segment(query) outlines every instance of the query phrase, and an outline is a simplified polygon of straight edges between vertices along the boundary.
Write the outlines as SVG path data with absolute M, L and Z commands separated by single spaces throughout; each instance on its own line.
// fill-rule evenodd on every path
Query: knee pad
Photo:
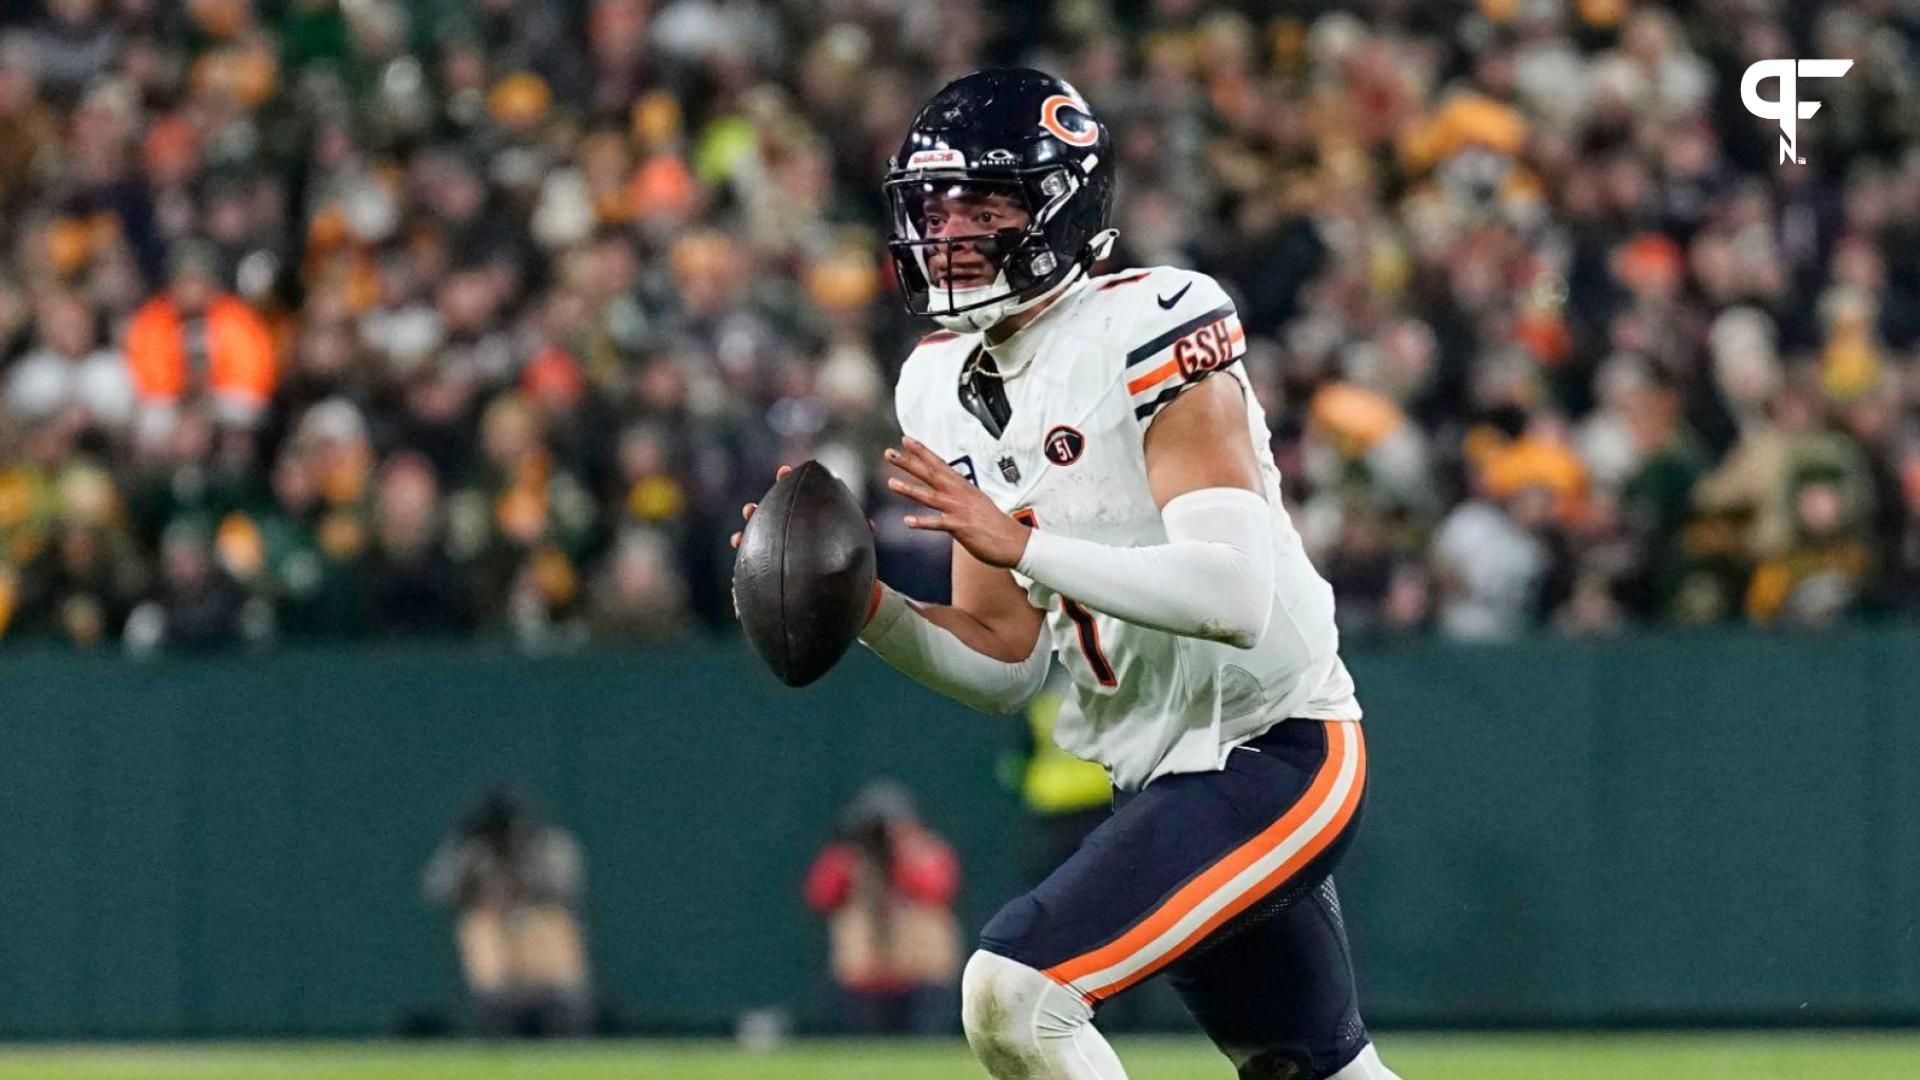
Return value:
M 1013 1064 L 1042 1060 L 1045 1040 L 1071 1039 L 1092 1020 L 1092 1010 L 1079 997 L 1031 966 L 983 950 L 975 952 L 966 965 L 961 981 L 963 1022 L 970 1046 L 995 1075 L 1018 1075 L 1017 1071 L 994 1069 L 995 1061 Z

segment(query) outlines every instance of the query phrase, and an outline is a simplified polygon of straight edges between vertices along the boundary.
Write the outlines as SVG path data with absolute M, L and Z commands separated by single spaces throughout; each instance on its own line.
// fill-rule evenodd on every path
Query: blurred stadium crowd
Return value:
M 944 552 L 900 528 L 875 480 L 878 447 L 892 436 L 890 379 L 922 328 L 899 311 L 884 254 L 878 180 L 915 107 L 945 79 L 986 62 L 1025 62 L 1067 74 L 1115 131 L 1122 151 L 1116 265 L 1182 263 L 1219 275 L 1238 297 L 1298 525 L 1336 589 L 1350 636 L 1432 631 L 1469 639 L 1711 621 L 1809 624 L 1920 612 L 1920 13 L 1897 0 L 1705 0 L 1665 6 L 1622 0 L 1206 4 L 1191 0 L 182 0 L 10 0 L 0 22 L 0 634 L 147 650 L 319 636 L 480 631 L 552 648 L 587 639 L 656 640 L 729 623 L 727 531 L 779 462 L 815 455 L 873 499 L 885 574 L 912 592 L 943 593 Z M 1780 128 L 1740 107 L 1741 71 L 1770 57 L 1851 57 L 1849 75 L 1800 84 L 1823 108 L 1798 128 L 1803 164 L 1776 164 Z

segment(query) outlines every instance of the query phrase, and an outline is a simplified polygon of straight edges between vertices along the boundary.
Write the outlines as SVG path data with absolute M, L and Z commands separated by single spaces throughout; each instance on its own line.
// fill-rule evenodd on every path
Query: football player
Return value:
M 1341 909 L 1330 873 L 1353 836 L 1365 790 L 1366 756 L 1353 685 L 1338 655 L 1331 589 L 1310 564 L 1282 503 L 1263 412 L 1243 369 L 1244 334 L 1230 298 L 1210 276 L 1167 266 L 1090 276 L 1116 235 L 1109 225 L 1115 163 L 1110 135 L 1072 86 L 1036 70 L 977 71 L 946 86 L 919 112 L 886 178 L 894 260 L 910 309 L 939 323 L 905 362 L 895 396 L 903 438 L 890 488 L 921 506 L 906 524 L 953 537 L 951 605 L 923 604 L 878 585 L 861 640 L 890 664 L 931 688 L 985 711 L 1013 711 L 1039 690 L 1055 654 L 1073 675 L 1078 706 L 1054 732 L 1063 749 L 1106 766 L 1115 787 L 1114 812 L 1058 870 L 989 921 L 962 977 L 964 1030 L 981 1063 L 999 1080 L 1115 1080 L 1125 1071 L 1091 1021 L 1100 1002 L 1165 973 L 1203 1028 L 1246 1080 L 1390 1080 L 1359 1014 Z

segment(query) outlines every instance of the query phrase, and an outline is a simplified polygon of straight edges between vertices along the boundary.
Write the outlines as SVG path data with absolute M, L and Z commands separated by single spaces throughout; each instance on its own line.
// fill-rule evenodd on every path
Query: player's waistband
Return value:
M 1324 745 L 1326 724 L 1344 722 L 1298 717 L 1290 717 L 1278 721 L 1261 733 L 1235 746 L 1235 750 L 1250 750 L 1261 751 L 1297 747 L 1319 747 Z
M 1294 761 L 1315 761 L 1325 750 L 1328 738 L 1327 729 L 1330 725 L 1352 722 L 1299 717 L 1290 717 L 1275 722 L 1262 732 L 1235 745 L 1232 752 L 1254 752 Z M 1145 788 L 1129 791 L 1116 787 L 1113 793 L 1114 804 L 1116 808 Z M 1170 777 L 1189 774 L 1170 773 L 1150 779 L 1146 786 Z

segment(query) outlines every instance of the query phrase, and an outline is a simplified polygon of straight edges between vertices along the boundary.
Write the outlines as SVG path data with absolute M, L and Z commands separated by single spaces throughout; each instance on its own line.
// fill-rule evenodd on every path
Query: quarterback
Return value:
M 980 1062 L 998 1080 L 1116 1080 L 1126 1073 L 1092 1021 L 1099 1003 L 1163 973 L 1244 1080 L 1395 1080 L 1374 1049 L 1360 1015 L 1340 905 L 1330 874 L 1357 827 L 1368 771 L 1354 687 L 1338 655 L 1331 589 L 1312 567 L 1284 508 L 1263 411 L 1243 370 L 1244 334 L 1229 296 L 1207 275 L 1165 267 L 1089 276 L 1116 236 L 1109 226 L 1115 164 L 1109 134 L 1072 86 L 1036 70 L 976 71 L 946 86 L 919 113 L 884 182 L 892 217 L 890 249 L 911 310 L 940 324 L 906 360 L 895 395 L 903 443 L 889 452 L 892 490 L 920 505 L 906 524 L 953 537 L 951 605 L 923 604 L 878 585 L 861 641 L 894 667 L 935 690 L 985 711 L 1013 711 L 1039 690 L 1055 656 L 1071 673 L 1079 706 L 1055 733 L 1063 749 L 1106 766 L 1115 787 L 1114 812 L 1056 872 L 991 918 L 962 976 L 964 1030 Z

